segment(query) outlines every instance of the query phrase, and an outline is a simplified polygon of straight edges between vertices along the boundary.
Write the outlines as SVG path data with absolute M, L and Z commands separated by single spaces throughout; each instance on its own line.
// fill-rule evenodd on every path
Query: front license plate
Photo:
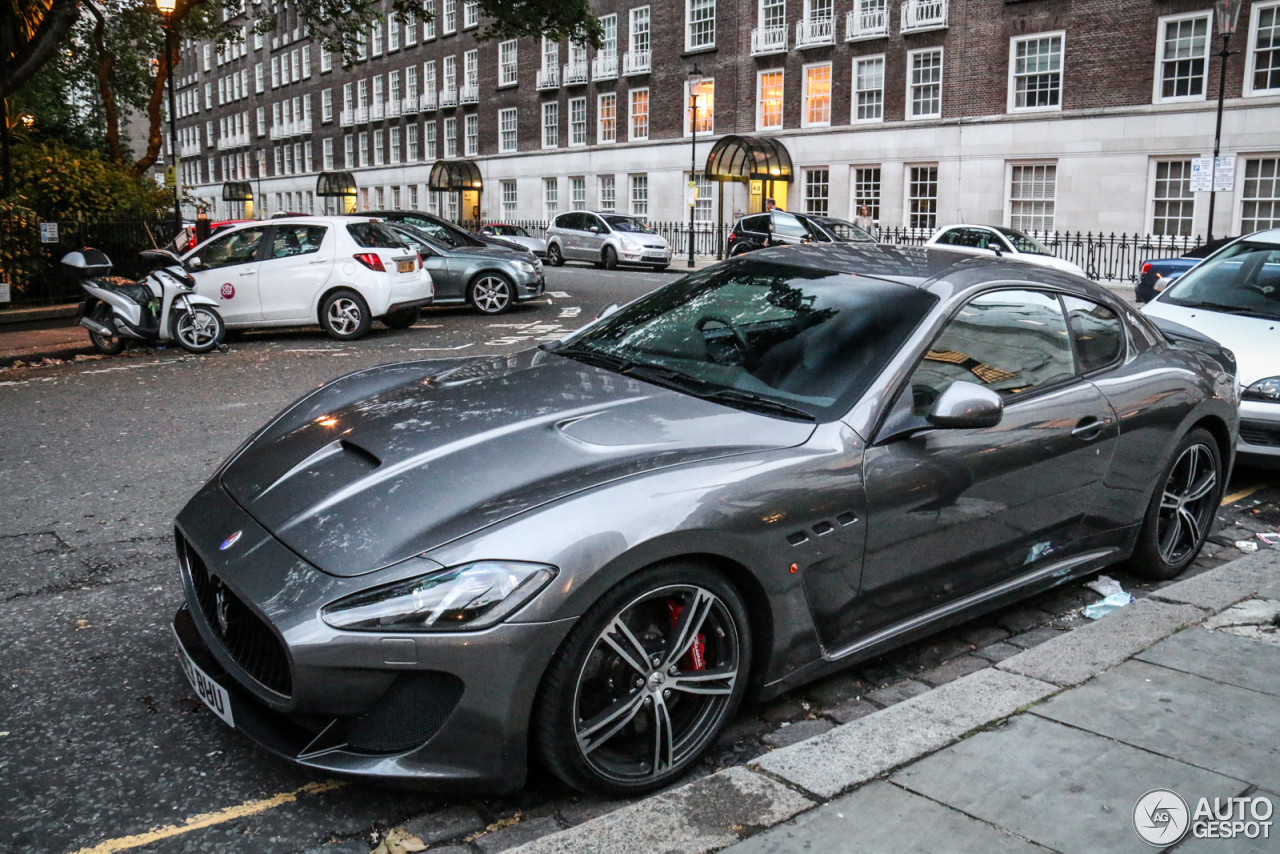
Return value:
M 182 667 L 193 688 L 205 705 L 229 726 L 235 728 L 229 693 L 199 668 L 186 651 L 178 637 L 175 629 L 174 638 Z
M 401 261 L 397 262 L 397 268 L 399 273 L 409 273 L 414 271 L 415 267 L 414 261 L 410 260 L 408 261 Z

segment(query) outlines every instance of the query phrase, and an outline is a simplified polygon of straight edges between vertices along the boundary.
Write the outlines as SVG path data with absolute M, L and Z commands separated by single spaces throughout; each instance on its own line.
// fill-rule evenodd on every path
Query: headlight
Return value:
M 478 561 L 387 585 L 343 598 L 322 609 L 323 619 L 332 627 L 345 630 L 422 632 L 469 630 L 485 628 L 500 622 L 540 591 L 556 574 L 556 568 L 548 565 L 510 561 Z
M 1242 395 L 1242 399 L 1269 402 L 1280 402 L 1280 376 L 1260 380 L 1252 384 L 1245 389 Z
M 518 270 L 527 274 L 532 274 L 535 270 L 535 269 L 532 263 L 521 260 L 512 261 L 512 265 Z
M 641 244 L 633 238 L 626 236 L 622 236 L 620 239 L 621 244 L 626 247 L 632 249 L 640 248 Z

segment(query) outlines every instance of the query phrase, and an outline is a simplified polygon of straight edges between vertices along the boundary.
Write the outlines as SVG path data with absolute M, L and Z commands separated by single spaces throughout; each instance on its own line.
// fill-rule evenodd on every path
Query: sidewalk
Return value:
M 17 360 L 29 364 L 46 358 L 69 359 L 79 354 L 93 353 L 87 330 L 75 324 L 81 304 L 72 303 L 58 306 L 46 306 L 31 308 L 11 308 L 0 311 L 0 368 L 12 366 Z
M 1280 550 L 1266 550 L 1163 588 L 1098 621 L 897 705 L 679 788 L 647 798 L 595 819 L 510 850 L 512 854 L 609 854 L 639 851 L 757 854 L 809 851 L 825 854 L 1026 854 L 1049 851 L 1070 854 L 1150 851 L 1134 824 L 1163 840 L 1180 837 L 1177 852 L 1259 852 L 1280 850 L 1280 767 L 1280 560 Z M 1134 806 L 1153 789 L 1168 789 L 1185 799 L 1185 813 L 1169 795 L 1154 796 L 1169 816 Z M 1202 799 L 1233 815 L 1225 825 L 1196 812 Z

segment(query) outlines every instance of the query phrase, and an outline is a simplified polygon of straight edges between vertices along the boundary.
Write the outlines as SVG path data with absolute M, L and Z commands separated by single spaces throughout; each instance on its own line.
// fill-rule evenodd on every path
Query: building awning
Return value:
M 432 167 L 429 177 L 429 189 L 435 191 L 460 191 L 481 189 L 482 182 L 479 170 L 474 161 L 464 160 L 437 160 Z
M 253 195 L 251 183 L 247 181 L 232 181 L 223 184 L 222 193 L 222 200 L 235 202 L 252 201 L 254 197 Z
M 349 172 L 323 172 L 318 176 L 316 194 L 320 197 L 342 197 L 355 196 L 357 192 L 357 186 L 354 176 Z
M 780 141 L 765 137 L 730 135 L 722 138 L 714 145 L 706 160 L 705 173 L 710 180 L 742 182 L 754 180 L 790 181 L 792 177 L 792 164 L 788 151 Z

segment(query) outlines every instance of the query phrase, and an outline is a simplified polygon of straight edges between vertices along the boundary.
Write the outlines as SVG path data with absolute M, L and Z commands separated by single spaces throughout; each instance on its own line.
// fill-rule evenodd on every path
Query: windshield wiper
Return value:
M 693 374 L 676 369 L 647 363 L 633 363 L 625 369 L 624 373 L 644 380 L 663 384 L 676 385 L 683 389 L 689 385 L 701 387 L 708 385 L 708 381 Z
M 568 357 L 582 362 L 622 373 L 626 372 L 633 364 L 631 360 L 594 350 L 578 346 L 566 346 L 553 349 L 547 348 L 547 351 L 556 355 Z
M 699 397 L 764 413 L 776 414 L 785 417 L 812 422 L 816 420 L 815 416 L 801 409 L 754 393 L 733 389 L 721 389 L 716 391 L 698 394 Z
M 1231 314 L 1256 316 L 1265 318 L 1274 316 L 1263 313 L 1260 309 L 1253 309 L 1245 307 L 1213 302 L 1198 302 L 1188 305 L 1184 305 L 1184 307 L 1193 308 L 1202 308 Z

